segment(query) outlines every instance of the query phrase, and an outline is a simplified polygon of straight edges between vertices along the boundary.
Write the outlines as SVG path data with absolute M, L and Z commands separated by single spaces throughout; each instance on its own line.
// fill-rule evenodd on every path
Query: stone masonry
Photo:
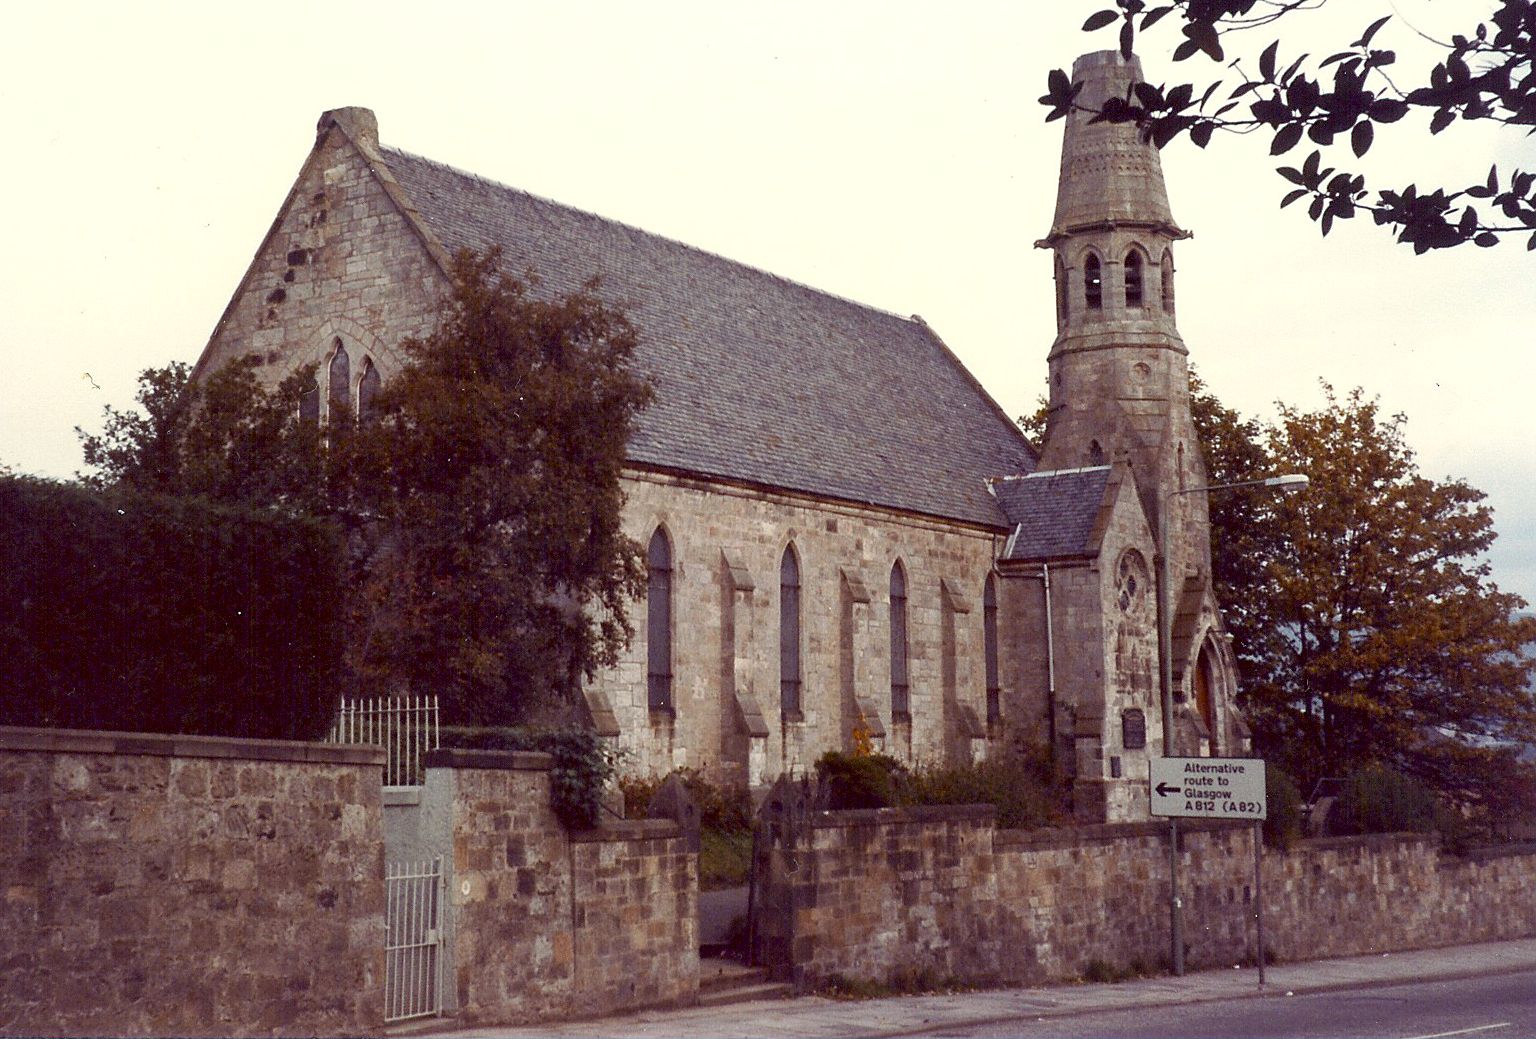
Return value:
M 761 858 L 770 869 L 760 880 L 759 949 L 779 975 L 810 986 L 835 976 L 880 981 L 918 974 L 978 984 L 1035 984 L 1079 978 L 1096 962 L 1117 969 L 1156 970 L 1170 958 L 1168 827 L 1159 823 L 1088 826 L 1070 830 L 994 831 L 988 808 L 926 808 L 811 814 L 794 832 L 760 836 L 783 846 Z M 1459 856 L 1444 852 L 1436 839 L 1412 834 L 1306 840 L 1285 853 L 1266 849 L 1262 858 L 1266 945 L 1281 960 L 1344 956 L 1536 936 L 1536 905 L 1528 896 L 1536 877 L 1536 848 L 1514 847 Z M 1188 963 L 1194 968 L 1256 962 L 1253 829 L 1235 824 L 1191 823 L 1181 828 L 1180 864 Z
M 597 685 L 612 706 L 635 770 L 660 775 L 682 765 L 700 768 L 717 780 L 762 784 L 782 774 L 804 774 L 824 749 L 849 745 L 855 728 L 863 727 L 885 751 L 906 762 L 943 762 L 960 753 L 971 759 L 970 737 L 986 713 L 984 674 L 979 666 L 983 640 L 982 592 L 995 550 L 995 532 L 882 511 L 657 475 L 633 474 L 627 481 L 626 531 L 643 545 L 660 525 L 675 545 L 673 587 L 675 711 L 658 713 L 647 708 L 644 603 L 637 604 L 637 641 L 618 668 L 599 677 Z M 779 560 L 793 543 L 801 565 L 803 710 L 797 718 L 779 710 Z M 892 568 L 899 559 L 907 575 L 911 720 L 893 718 L 890 697 L 889 581 Z M 1032 736 L 1039 723 L 1028 715 L 1021 687 L 1029 653 L 1043 652 L 1013 627 L 1019 614 L 1000 610 L 1005 721 L 1015 715 Z M 751 718 L 761 719 L 763 736 L 752 736 Z M 966 738 L 958 748 L 947 741 L 956 732 Z
M 445 871 L 451 909 L 447 943 L 448 1008 L 464 1023 L 508 1024 L 696 1001 L 698 989 L 697 858 L 677 824 L 666 820 L 620 821 L 587 832 L 568 831 L 550 808 L 550 756 L 536 753 L 443 750 L 429 755 L 425 801 L 436 791 L 447 791 Z
M 0 895 L 0 1031 L 9 1034 L 350 1034 L 382 1028 L 385 928 L 383 845 L 380 818 L 382 750 L 301 743 L 36 729 L 0 729 Z

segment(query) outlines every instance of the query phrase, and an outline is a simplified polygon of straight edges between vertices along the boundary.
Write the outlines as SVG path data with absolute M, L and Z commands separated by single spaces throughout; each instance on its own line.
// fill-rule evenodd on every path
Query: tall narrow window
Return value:
M 320 415 L 320 397 L 318 375 L 312 375 L 309 384 L 301 391 L 299 399 L 299 417 L 302 422 L 318 424 Z
M 802 712 L 801 691 L 800 629 L 800 570 L 794 548 L 792 544 L 785 549 L 781 562 L 780 581 L 780 671 L 781 711 L 787 717 L 798 718 Z
M 910 719 L 910 694 L 908 670 L 908 640 L 907 629 L 908 617 L 906 580 L 902 564 L 898 560 L 893 567 L 890 578 L 890 641 L 891 703 L 893 718 Z
M 1103 285 L 1101 265 L 1099 258 L 1093 254 L 1089 254 L 1085 264 L 1085 279 L 1086 301 L 1087 307 L 1091 309 L 1101 309 L 1103 302 Z
M 664 529 L 658 528 L 649 542 L 646 602 L 648 701 L 651 710 L 673 710 L 672 639 L 672 551 Z
M 1139 252 L 1133 249 L 1126 256 L 1124 267 L 1125 289 L 1125 304 L 1127 308 L 1140 308 L 1144 304 L 1143 263 Z
M 1058 325 L 1062 326 L 1069 320 L 1070 312 L 1068 282 L 1068 274 L 1059 254 L 1055 262 L 1055 276 L 1056 298 Z
M 350 360 L 346 350 L 339 337 L 334 343 L 335 349 L 329 365 L 328 380 L 328 398 L 332 414 L 336 414 L 347 408 L 351 389 Z
M 1174 270 L 1171 249 L 1165 249 L 1160 262 L 1161 288 L 1161 299 L 1162 309 L 1168 313 L 1174 313 Z
M 986 707 L 987 723 L 990 728 L 1001 720 L 999 651 L 998 644 L 998 614 L 996 581 L 994 576 L 989 574 L 984 585 L 983 606 L 985 677 L 986 685 Z
M 358 386 L 357 416 L 360 423 L 375 417 L 375 399 L 379 391 L 381 381 L 377 369 L 370 358 L 364 360 L 363 370 Z

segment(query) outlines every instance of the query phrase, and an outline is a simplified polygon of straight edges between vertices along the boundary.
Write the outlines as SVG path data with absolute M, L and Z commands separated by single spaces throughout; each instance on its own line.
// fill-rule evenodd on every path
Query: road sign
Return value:
M 1267 804 L 1265 796 L 1265 763 L 1258 758 L 1151 758 L 1149 779 L 1151 816 L 1158 817 L 1218 819 L 1255 821 L 1267 818 Z

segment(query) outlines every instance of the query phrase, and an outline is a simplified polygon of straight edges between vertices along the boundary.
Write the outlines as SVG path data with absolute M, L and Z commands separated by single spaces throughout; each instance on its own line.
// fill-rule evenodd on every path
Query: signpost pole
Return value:
M 1178 817 L 1170 817 L 1170 824 L 1171 912 L 1172 964 L 1174 976 L 1184 976 L 1184 950 L 1182 910 L 1179 883 L 1179 848 Z
M 1262 846 L 1262 822 L 1255 822 L 1253 829 L 1254 857 L 1254 895 L 1257 943 L 1258 980 L 1260 989 L 1265 987 L 1266 951 L 1264 939 L 1261 850 Z
M 1149 815 L 1169 818 L 1170 918 L 1173 974 L 1181 977 L 1184 972 L 1184 933 L 1180 878 L 1179 818 L 1225 819 L 1234 822 L 1249 820 L 1260 824 L 1267 816 L 1264 761 L 1251 758 L 1163 758 L 1149 759 Z M 1260 956 L 1260 985 L 1264 985 L 1261 872 L 1261 831 L 1254 829 L 1255 878 L 1254 893 Z

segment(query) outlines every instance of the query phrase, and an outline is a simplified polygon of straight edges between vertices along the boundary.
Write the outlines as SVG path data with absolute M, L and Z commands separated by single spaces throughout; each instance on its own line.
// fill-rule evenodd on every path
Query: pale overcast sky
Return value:
M 1050 258 L 1032 244 L 1049 230 L 1061 136 L 1037 104 L 1049 69 L 1113 44 L 1113 33 L 1081 34 L 1082 19 L 1105 3 L 712 2 L 567 3 L 275 5 L 48 3 L 9 6 L 0 50 L 0 136 L 10 157 L 0 175 L 8 210 L 0 259 L 0 461 L 15 470 L 68 478 L 81 466 L 74 426 L 99 427 L 102 404 L 129 404 L 140 369 L 197 356 L 304 161 L 321 111 L 352 104 L 376 110 L 382 141 L 900 314 L 922 314 L 1010 414 L 1033 410 L 1054 330 Z M 1536 601 L 1536 442 L 1529 412 L 1536 375 L 1536 257 L 1520 243 L 1417 257 L 1362 220 L 1322 240 L 1310 223 L 1276 207 L 1283 187 L 1259 138 L 1220 141 L 1206 154 L 1181 140 L 1163 154 L 1175 218 L 1196 236 L 1180 248 L 1180 332 L 1213 391 L 1245 414 L 1273 415 L 1273 402 L 1316 405 L 1319 379 L 1379 395 L 1386 411 L 1403 411 L 1425 475 L 1463 477 L 1489 494 L 1502 536 L 1492 558 L 1498 583 Z M 1536 170 L 1536 144 L 1515 132 L 1449 130 L 1429 147 L 1421 122 L 1379 136 L 1366 172 L 1390 166 L 1422 184 L 1480 179 L 1492 162 Z M 1287 20 L 1282 57 L 1348 43 L 1377 13 L 1399 13 L 1375 43 L 1410 51 L 1412 26 L 1442 38 L 1470 26 L 1487 7 L 1476 0 L 1335 0 L 1332 10 Z M 1140 50 L 1153 81 L 1214 74 L 1203 58 L 1175 67 L 1166 58 L 1175 36 L 1157 31 Z M 1274 36 L 1259 29 L 1254 53 Z

